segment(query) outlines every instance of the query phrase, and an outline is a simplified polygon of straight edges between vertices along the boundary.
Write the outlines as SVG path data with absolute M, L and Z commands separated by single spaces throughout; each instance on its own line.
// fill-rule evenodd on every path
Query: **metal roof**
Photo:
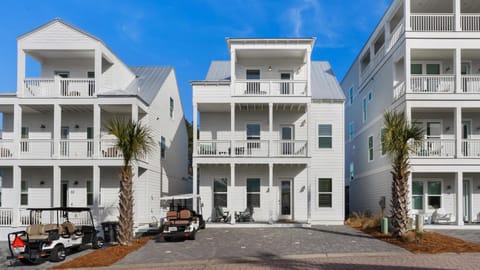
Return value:
M 325 61 L 312 61 L 311 66 L 311 83 L 312 99 L 323 100 L 345 100 L 345 97 L 336 77 L 329 63 Z M 208 82 L 221 81 L 230 80 L 230 61 L 212 61 L 207 74 L 205 81 Z
M 167 66 L 131 66 L 130 69 L 137 77 L 123 90 L 115 90 L 109 91 L 105 93 L 100 94 L 99 96 L 136 96 L 143 100 L 149 106 L 160 90 L 163 84 L 167 78 L 169 74 L 173 71 L 173 67 Z

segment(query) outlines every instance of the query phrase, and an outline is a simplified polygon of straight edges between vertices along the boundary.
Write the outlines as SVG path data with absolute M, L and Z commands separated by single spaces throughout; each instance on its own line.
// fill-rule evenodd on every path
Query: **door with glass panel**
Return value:
M 246 81 L 247 79 L 245 94 L 250 95 L 257 95 L 261 94 L 260 83 L 260 70 L 256 69 L 248 69 L 250 70 L 246 70 Z
M 466 156 L 475 156 L 479 154 L 479 149 L 475 149 L 475 145 L 470 143 L 471 136 L 472 122 L 470 121 L 463 121 L 462 124 L 462 135 L 463 143 L 462 141 L 463 151 L 463 155 Z
M 471 222 L 472 219 L 471 214 L 471 197 L 470 180 L 464 180 L 463 183 L 463 207 L 464 215 L 463 213 L 464 221 L 467 222 Z
M 284 180 L 280 180 L 280 212 L 279 219 L 292 219 L 293 212 L 292 207 L 293 209 L 293 204 L 292 183 L 292 179 L 282 179 Z
M 290 126 L 282 126 L 281 129 L 281 137 L 280 150 L 281 155 L 293 155 L 294 151 L 294 130 L 293 126 L 288 125 Z
M 65 127 L 61 127 L 61 132 L 60 151 L 60 155 L 64 157 L 68 157 L 69 155 L 69 127 L 67 126 L 63 126 Z
M 283 95 L 287 95 L 292 94 L 291 91 L 293 91 L 292 83 L 291 81 L 291 77 L 292 77 L 290 72 L 282 72 L 281 75 L 281 81 L 282 79 L 280 90 L 280 94 Z
M 442 131 L 440 122 L 427 122 L 426 137 L 427 137 L 426 144 L 426 156 L 441 156 L 442 152 L 442 148 L 441 133 Z

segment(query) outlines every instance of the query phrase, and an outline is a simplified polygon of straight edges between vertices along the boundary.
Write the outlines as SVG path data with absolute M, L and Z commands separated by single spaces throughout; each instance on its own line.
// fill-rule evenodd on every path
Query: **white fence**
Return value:
M 0 158 L 6 158 L 6 159 L 15 157 L 14 156 L 15 150 L 15 145 L 13 141 L 14 140 L 0 140 Z
M 307 148 L 307 141 L 300 141 L 280 140 L 276 140 L 278 141 L 273 141 L 271 147 L 271 156 L 278 157 L 282 157 L 286 156 L 291 157 L 306 157 L 308 153 Z
M 414 142 L 412 146 L 412 155 L 415 157 L 448 157 L 453 158 L 455 155 L 455 139 L 427 139 L 419 142 Z
M 468 31 L 475 32 L 480 31 L 480 14 L 467 14 L 469 15 L 462 14 L 461 17 L 461 25 L 462 31 Z
M 307 141 L 303 140 L 275 140 L 271 141 L 263 140 L 240 140 L 232 141 L 200 140 L 196 142 L 196 155 L 206 157 L 305 157 L 308 155 L 307 146 Z
M 236 80 L 235 83 L 235 92 L 234 92 L 236 96 L 307 96 L 307 81 L 299 80 Z
M 462 141 L 462 153 L 464 157 L 473 157 L 480 158 L 480 140 L 466 139 Z
M 65 97 L 92 97 L 96 95 L 96 90 L 95 79 L 85 78 L 55 78 L 51 79 L 37 78 L 29 78 L 24 80 L 23 87 L 23 96 L 30 97 L 56 97 L 60 96 Z
M 13 209 L 11 208 L 0 208 L 0 226 L 10 226 L 12 225 L 13 215 Z
M 411 75 L 411 91 L 415 93 L 453 93 L 455 89 L 455 75 Z
M 462 75 L 462 91 L 465 93 L 480 93 L 480 76 L 478 75 Z
M 419 13 L 410 15 L 411 25 L 412 31 L 427 32 L 440 32 L 455 31 L 455 18 L 454 14 L 417 14 Z
M 404 95 L 406 91 L 406 87 L 405 82 L 400 82 L 395 86 L 393 88 L 393 95 L 395 101 Z

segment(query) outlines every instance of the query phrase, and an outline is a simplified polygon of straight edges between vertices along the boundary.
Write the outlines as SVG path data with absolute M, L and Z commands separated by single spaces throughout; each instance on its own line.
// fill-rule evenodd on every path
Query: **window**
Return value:
M 260 140 L 260 128 L 261 130 L 260 124 L 248 124 L 246 125 L 247 135 L 247 140 Z
M 93 182 L 91 181 L 86 181 L 86 196 L 87 206 L 89 206 L 93 205 Z
M 354 100 L 354 90 L 352 86 L 349 90 L 349 104 L 352 105 Z
M 332 125 L 328 124 L 321 124 L 319 125 L 318 126 L 318 147 L 321 148 L 332 148 Z
M 246 79 L 249 80 L 260 80 L 260 70 L 256 69 L 257 70 L 246 70 Z
M 169 110 L 170 114 L 170 118 L 173 118 L 174 112 L 174 102 L 173 98 L 170 97 L 170 105 Z
M 437 209 L 441 208 L 441 198 L 442 186 L 441 181 L 428 181 L 427 184 L 427 193 L 428 191 L 427 199 L 428 209 Z
M 363 122 L 367 121 L 367 98 L 365 98 L 367 97 L 363 98 L 362 105 L 362 116 Z
M 415 210 L 423 210 L 423 182 L 421 181 L 412 181 L 412 208 Z
M 368 95 L 368 100 L 369 102 L 373 100 L 373 92 L 369 92 Z
M 28 204 L 28 186 L 26 181 L 21 181 L 21 193 L 20 204 L 23 206 L 27 206 Z
M 371 137 L 368 137 L 368 159 L 369 161 L 373 161 L 374 157 L 373 156 L 374 152 L 373 141 L 373 136 L 369 136 Z
M 260 206 L 260 179 L 256 178 L 248 178 L 247 181 L 247 206 L 248 208 L 252 208 L 254 207 L 259 208 Z
M 381 138 L 380 137 L 381 141 L 381 151 L 382 155 L 385 155 L 386 153 L 385 136 L 386 129 L 384 128 L 382 128 L 381 131 L 381 136 L 380 134 Z
M 411 64 L 411 74 L 414 75 L 419 75 L 423 74 L 422 64 Z
M 161 160 L 165 160 L 166 156 L 166 146 L 165 137 L 161 136 L 160 148 L 161 152 L 160 151 L 161 156 Z
M 352 162 L 354 161 L 350 162 L 350 169 L 349 167 L 350 171 L 350 181 L 353 181 L 354 179 L 355 174 L 354 169 L 354 162 Z
M 318 206 L 321 207 L 332 207 L 332 179 L 326 178 L 319 178 L 318 181 Z
M 351 122 L 349 125 L 349 141 L 353 141 L 355 134 L 355 126 L 354 122 Z
M 213 189 L 214 197 L 214 208 L 227 207 L 227 178 L 215 178 L 214 181 Z
M 29 128 L 27 127 L 22 127 L 21 130 L 21 136 L 22 142 L 21 140 L 20 148 L 21 152 L 29 152 L 29 145 L 28 141 L 26 141 L 29 137 Z

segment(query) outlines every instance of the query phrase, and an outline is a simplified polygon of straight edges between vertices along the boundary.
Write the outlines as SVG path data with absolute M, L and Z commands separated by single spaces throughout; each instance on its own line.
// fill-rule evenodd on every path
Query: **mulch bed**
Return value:
M 109 266 L 115 263 L 123 258 L 130 253 L 140 248 L 146 244 L 151 238 L 149 237 L 144 237 L 135 240 L 131 245 L 127 246 L 108 246 L 104 249 L 99 249 L 92 252 L 69 261 L 57 266 L 52 267 L 51 269 L 64 269 L 71 268 L 90 267 L 94 267 Z
M 420 254 L 428 254 L 451 253 L 476 253 L 480 252 L 480 243 L 473 243 L 464 241 L 460 239 L 456 238 L 433 232 L 424 231 L 423 239 L 418 242 L 406 242 L 399 238 L 395 238 L 390 234 L 385 235 L 380 232 L 380 228 L 364 229 L 357 227 L 352 227 L 387 243 L 399 246 L 413 253 Z

